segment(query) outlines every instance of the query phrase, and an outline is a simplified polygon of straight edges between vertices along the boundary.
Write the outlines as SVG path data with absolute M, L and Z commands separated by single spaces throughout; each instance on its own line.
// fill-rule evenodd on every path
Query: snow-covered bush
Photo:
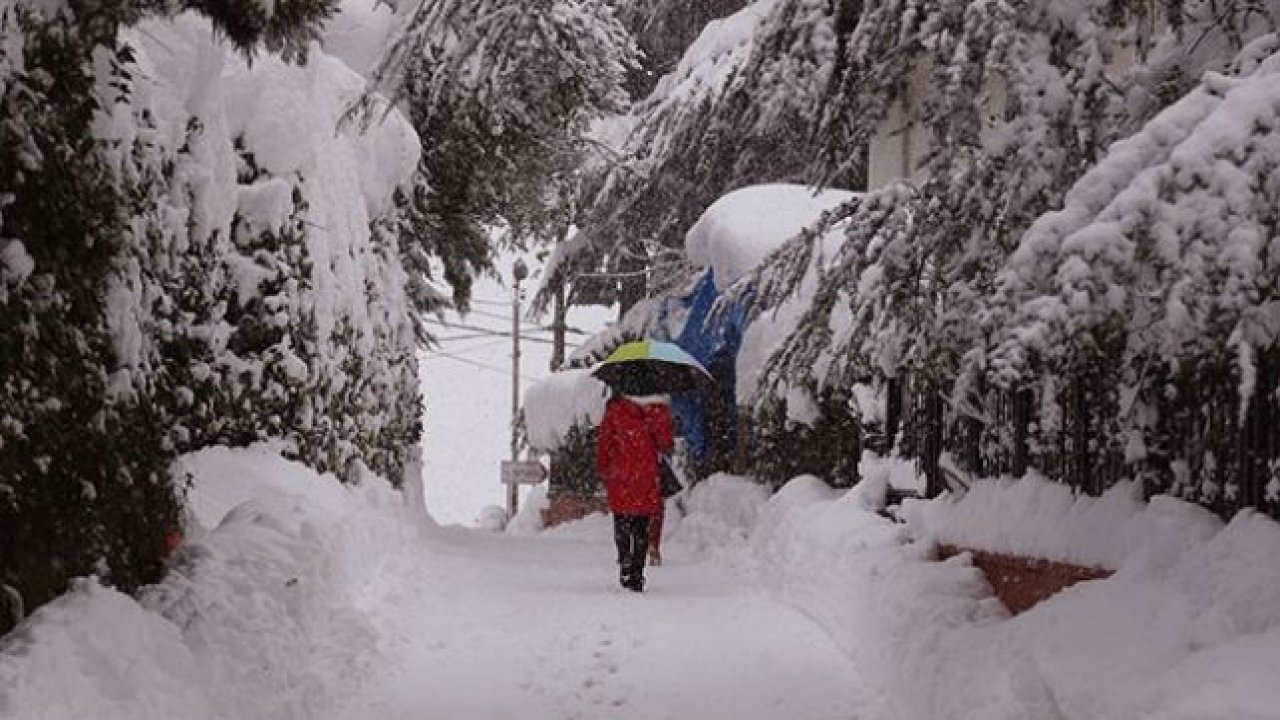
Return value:
M 1246 47 L 1230 75 L 1207 74 L 1202 84 L 1125 141 L 1116 144 L 1069 192 L 1063 208 L 1036 221 L 1002 269 L 993 307 L 999 329 L 986 353 L 974 356 L 971 364 L 1003 385 L 1021 384 L 1035 393 L 1037 403 L 1063 405 L 1068 422 L 1080 423 L 1081 394 L 1092 418 L 1087 449 L 1071 438 L 1072 426 L 1041 424 L 1031 441 L 1051 448 L 1065 439 L 1074 452 L 1110 456 L 1141 471 L 1153 490 L 1165 490 L 1221 508 L 1272 505 L 1265 494 L 1277 448 L 1270 436 L 1277 405 L 1273 394 L 1280 377 L 1280 254 L 1277 249 L 1280 151 L 1277 80 L 1280 69 L 1280 40 L 1269 34 Z
M 193 523 L 165 578 L 132 598 L 91 578 L 76 579 L 65 594 L 38 610 L 0 646 L 0 704 L 11 717 L 88 717 L 116 720 L 150 717 L 292 719 L 314 718 L 332 711 L 385 664 L 395 645 L 371 609 L 390 604 L 416 558 L 407 549 L 422 541 L 424 517 L 383 479 L 367 474 L 354 486 L 280 457 L 278 445 L 247 448 L 212 448 L 180 458 L 176 472 L 194 477 L 190 495 Z
M 553 374 L 534 385 L 526 392 L 522 406 L 522 420 L 528 446 L 551 455 L 550 482 L 556 493 L 566 492 L 583 495 L 593 495 L 602 489 L 596 469 L 596 429 L 604 414 L 608 391 L 606 386 L 584 369 L 568 369 Z
M 906 1 L 867 6 L 847 25 L 832 95 L 822 116 L 828 168 L 840 168 L 839 153 L 863 147 L 890 101 L 908 97 L 905 120 L 926 129 L 930 137 L 915 179 L 877 190 L 846 209 L 846 241 L 831 262 L 795 331 L 770 362 L 762 384 L 784 388 L 799 384 L 838 388 L 873 379 L 900 387 L 909 441 L 903 449 L 922 456 L 936 491 L 943 483 L 939 457 L 948 451 L 963 471 L 990 474 L 1034 467 L 1095 492 L 1132 471 L 1153 473 L 1152 489 L 1202 487 L 1201 496 L 1223 510 L 1262 501 L 1271 442 L 1260 429 L 1270 408 L 1239 406 L 1240 422 L 1214 400 L 1241 388 L 1267 395 L 1271 374 L 1267 265 L 1249 266 L 1265 246 L 1271 205 L 1266 184 L 1270 112 L 1262 102 L 1239 111 L 1257 120 L 1256 138 L 1211 122 L 1191 145 L 1204 149 L 1165 181 L 1148 172 L 1135 183 L 1156 196 L 1185 195 L 1183 218 L 1222 214 L 1222 225 L 1180 230 L 1141 208 L 1064 239 L 1102 209 L 1148 161 L 1135 154 L 1138 145 L 1171 142 L 1185 130 L 1156 118 L 1150 138 L 1108 150 L 1194 86 L 1202 72 L 1225 70 L 1243 47 L 1243 74 L 1253 73 L 1267 52 L 1245 45 L 1274 26 L 1274 9 L 1230 5 L 1222 13 L 1198 2 L 1156 11 L 1088 2 L 1065 8 L 1051 1 L 1023 7 L 964 2 L 923 5 Z M 758 289 L 758 307 L 780 307 L 797 294 L 819 236 L 800 237 L 743 282 Z M 1189 97 L 1227 94 L 1235 81 L 1213 76 Z M 1158 305 L 1195 320 L 1176 327 L 1151 322 L 1164 313 Z M 1077 248 L 1048 266 L 1035 253 L 1061 245 Z M 1036 300 L 1045 290 L 1007 291 L 1026 282 L 1052 289 L 1058 300 Z M 1232 449 L 1245 435 L 1251 459 L 1237 463 Z M 1042 373 L 1045 360 L 1028 348 L 1047 349 L 1056 365 Z M 1225 302 L 1186 303 L 1183 297 L 1229 297 Z M 1236 233 L 1227 228 L 1239 216 L 1253 228 Z M 1181 276 L 1173 254 L 1198 268 Z M 1176 457 L 1177 446 L 1192 447 L 1196 459 Z M 1173 365 L 1157 361 L 1177 344 Z M 1234 192 L 1212 188 L 1215 175 Z M 1112 168 L 1086 174 L 1099 160 Z M 1069 209 L 1039 219 L 1066 201 Z M 1140 459 L 1156 467 L 1125 466 Z M 1212 359 L 1197 349 L 1201 337 Z M 1080 210 L 1086 196 L 1096 207 Z
M 862 454 L 864 431 L 860 410 L 847 394 L 828 390 L 816 398 L 801 388 L 793 388 L 786 398 L 765 400 L 756 407 L 752 416 L 754 441 L 749 449 L 751 473 L 777 487 L 797 476 L 810 475 L 820 477 L 835 487 L 848 487 L 859 481 L 858 464 Z
M 93 573 L 127 591 L 158 575 L 167 535 L 177 529 L 182 482 L 166 469 L 175 454 L 214 442 L 242 443 L 284 436 L 294 456 L 351 478 L 362 462 L 398 482 L 419 423 L 414 341 L 397 238 L 387 230 L 395 187 L 409 177 L 418 153 L 417 136 L 397 112 L 366 129 L 339 123 L 347 107 L 364 93 L 364 78 L 307 42 L 335 3 L 301 1 L 276 3 L 276 14 L 219 15 L 231 5 L 208 3 L 212 21 L 194 13 L 147 18 L 161 3 L 70 10 L 58 3 L 6 3 L 0 10 L 0 259 L 0 527 L 0 584 L 12 586 L 30 608 L 60 592 L 69 577 Z M 306 65 L 259 53 L 252 61 L 221 37 L 262 41 Z
M 31 608 L 60 593 L 69 577 L 95 573 L 127 589 L 158 576 L 165 532 L 177 523 L 180 488 L 168 471 L 167 420 L 142 403 L 120 400 L 112 390 L 122 338 L 112 330 L 109 301 L 112 281 L 129 259 L 128 248 L 140 227 L 136 213 L 152 205 L 162 181 L 134 171 L 154 155 L 148 147 L 105 136 L 100 126 L 111 104 L 129 101 L 134 53 L 115 36 L 124 12 L 99 8 L 76 14 L 58 4 L 7 3 L 0 7 L 0 290 L 0 528 L 0 585 Z

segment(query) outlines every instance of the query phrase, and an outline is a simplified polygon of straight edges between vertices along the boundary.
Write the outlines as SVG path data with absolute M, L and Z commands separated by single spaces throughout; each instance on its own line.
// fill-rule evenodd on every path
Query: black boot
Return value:
M 643 592 L 645 582 L 643 574 L 639 573 L 635 573 L 624 576 L 622 586 L 636 593 Z

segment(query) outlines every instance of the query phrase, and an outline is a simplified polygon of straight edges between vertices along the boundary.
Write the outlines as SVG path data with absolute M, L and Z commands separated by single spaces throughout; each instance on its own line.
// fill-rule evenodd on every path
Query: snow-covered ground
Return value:
M 862 718 L 866 720 L 1257 720 L 1280 717 L 1280 689 L 1268 677 L 1280 661 L 1280 525 L 1249 512 L 1226 525 L 1193 506 L 1170 499 L 1144 505 L 1118 491 L 1100 500 L 1076 501 L 1045 481 L 988 482 L 964 499 L 915 504 L 901 524 L 874 512 L 893 467 L 869 460 L 861 486 L 838 493 L 810 476 L 795 479 L 774 496 L 742 478 L 714 476 L 693 491 L 686 515 L 670 515 L 663 567 L 649 569 L 649 590 L 640 596 L 616 588 L 608 520 L 600 516 L 544 532 L 496 534 L 435 524 L 374 476 L 352 487 L 282 459 L 268 445 L 245 450 L 214 448 L 187 457 L 197 523 L 166 580 L 135 600 L 88 580 L 36 613 L 0 645 L 0 718 L 156 719 L 555 718 Z M 1116 566 L 1113 578 L 1081 584 L 1011 619 L 964 554 L 941 563 L 931 559 L 934 538 L 1025 550 L 1046 516 L 1057 518 L 1054 541 L 1034 546 L 1044 554 Z
M 738 571 L 707 560 L 686 544 L 671 543 L 664 567 L 648 569 L 649 590 L 639 597 L 616 586 L 610 521 L 600 515 L 561 532 L 535 536 L 490 535 L 454 528 L 433 536 L 420 568 L 432 590 L 426 597 L 404 597 L 397 633 L 411 643 L 405 664 L 363 693 L 342 716 L 343 720 L 441 718 L 701 718 L 705 719 L 854 718 L 863 692 L 850 663 L 812 620 L 772 598 Z

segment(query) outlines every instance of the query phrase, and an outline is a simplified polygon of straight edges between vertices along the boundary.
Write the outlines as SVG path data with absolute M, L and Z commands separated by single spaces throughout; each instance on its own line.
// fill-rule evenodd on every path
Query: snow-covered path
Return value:
M 744 575 L 676 546 L 667 548 L 666 565 L 648 570 L 649 590 L 638 596 L 617 588 L 607 521 L 589 519 L 571 535 L 504 536 L 454 528 L 441 530 L 422 556 L 421 594 L 403 597 L 387 608 L 400 616 L 388 619 L 387 634 L 398 641 L 396 668 L 343 708 L 342 720 L 449 718 L 645 718 L 836 720 L 857 717 L 861 689 L 848 660 L 808 618 L 770 598 Z

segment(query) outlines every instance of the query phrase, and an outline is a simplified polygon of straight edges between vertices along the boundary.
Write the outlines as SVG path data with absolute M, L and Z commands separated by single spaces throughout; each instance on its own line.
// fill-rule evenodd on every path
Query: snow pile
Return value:
M 763 520 L 750 538 L 762 571 L 777 593 L 817 620 L 865 674 L 868 686 L 884 688 L 887 716 L 909 719 L 964 716 L 951 711 L 904 713 L 903 700 L 920 699 L 934 686 L 922 678 L 948 679 L 935 668 L 926 668 L 937 639 L 962 628 L 983 626 L 1006 616 L 978 571 L 962 560 L 930 564 L 926 546 L 911 543 L 907 528 L 871 511 L 883 483 L 866 483 L 838 496 L 809 477 L 800 477 L 787 484 L 772 497 L 761 513 Z M 992 713 L 981 718 L 1012 717 Z
M 714 557 L 732 565 L 741 565 L 744 561 L 741 551 L 770 494 L 768 487 L 744 477 L 718 473 L 691 487 L 683 501 L 684 512 L 668 512 L 665 517 L 664 534 L 691 549 L 695 554 Z
M 1280 689 L 1262 676 L 1280 657 L 1280 603 L 1280 567 L 1270 561 L 1280 549 L 1280 524 L 1248 511 L 1225 526 L 1195 506 L 1164 497 L 1146 507 L 1124 491 L 1091 501 L 1072 501 L 1041 481 L 979 483 L 966 498 L 915 503 L 908 511 L 912 525 L 895 524 L 874 512 L 882 483 L 866 483 L 840 496 L 808 476 L 788 483 L 760 509 L 751 543 L 762 572 L 780 594 L 816 619 L 855 662 L 865 680 L 884 689 L 882 715 L 898 719 L 1141 720 L 1146 718 L 1221 719 L 1276 717 Z M 1112 578 L 1079 584 L 1011 619 L 966 555 L 933 562 L 934 537 L 983 545 L 981 549 L 1052 553 L 1059 558 L 1112 563 L 1120 568 Z
M 560 447 L 570 429 L 575 425 L 590 427 L 598 425 L 604 414 L 607 392 L 606 386 L 584 369 L 572 369 L 551 374 L 530 387 L 525 393 L 523 405 L 525 422 L 530 446 L 541 451 L 549 451 Z
M 37 610 L 27 621 L 0 643 L 0 714 L 13 718 L 99 718 L 103 720 L 127 720 L 140 717 L 204 718 L 227 717 L 218 713 L 214 689 L 205 685 L 193 651 L 183 641 L 179 628 L 117 591 L 101 586 L 93 578 L 75 581 L 68 593 Z
M 833 190 L 816 191 L 804 185 L 770 184 L 742 188 L 724 195 L 707 208 L 686 235 L 685 250 L 693 265 L 712 268 L 718 289 L 722 290 L 759 265 L 770 252 L 818 221 L 823 213 L 834 209 L 855 196 L 852 192 Z
M 351 487 L 280 457 L 270 445 L 249 449 L 211 448 L 183 458 L 180 466 L 191 474 L 195 521 L 165 580 L 144 590 L 137 601 L 88 579 L 79 581 L 70 593 L 34 613 L 0 651 L 0 706 L 17 717 L 91 717 L 109 720 L 143 717 L 312 719 L 335 707 L 383 662 L 382 633 L 368 611 L 384 601 L 388 579 L 404 576 L 405 546 L 422 533 L 421 519 L 385 481 L 366 474 L 363 483 Z
M 1155 551 L 1176 555 L 1211 538 L 1221 527 L 1221 521 L 1206 509 L 1165 496 L 1155 496 L 1149 503 L 1141 500 L 1141 488 L 1134 482 L 1120 482 L 1098 498 L 1075 493 L 1071 487 L 1032 474 L 1022 479 L 982 480 L 973 483 L 968 492 L 957 499 L 904 503 L 903 515 L 919 535 L 929 535 L 942 542 L 963 547 L 1116 569 L 1124 566 L 1127 559 L 1136 555 L 1146 556 Z
M 504 529 L 510 534 L 521 535 L 526 535 L 538 532 L 543 529 L 542 512 L 550 507 L 546 482 L 530 488 L 521 501 L 515 516 L 507 522 Z M 483 520 L 478 524 L 484 528 Z

